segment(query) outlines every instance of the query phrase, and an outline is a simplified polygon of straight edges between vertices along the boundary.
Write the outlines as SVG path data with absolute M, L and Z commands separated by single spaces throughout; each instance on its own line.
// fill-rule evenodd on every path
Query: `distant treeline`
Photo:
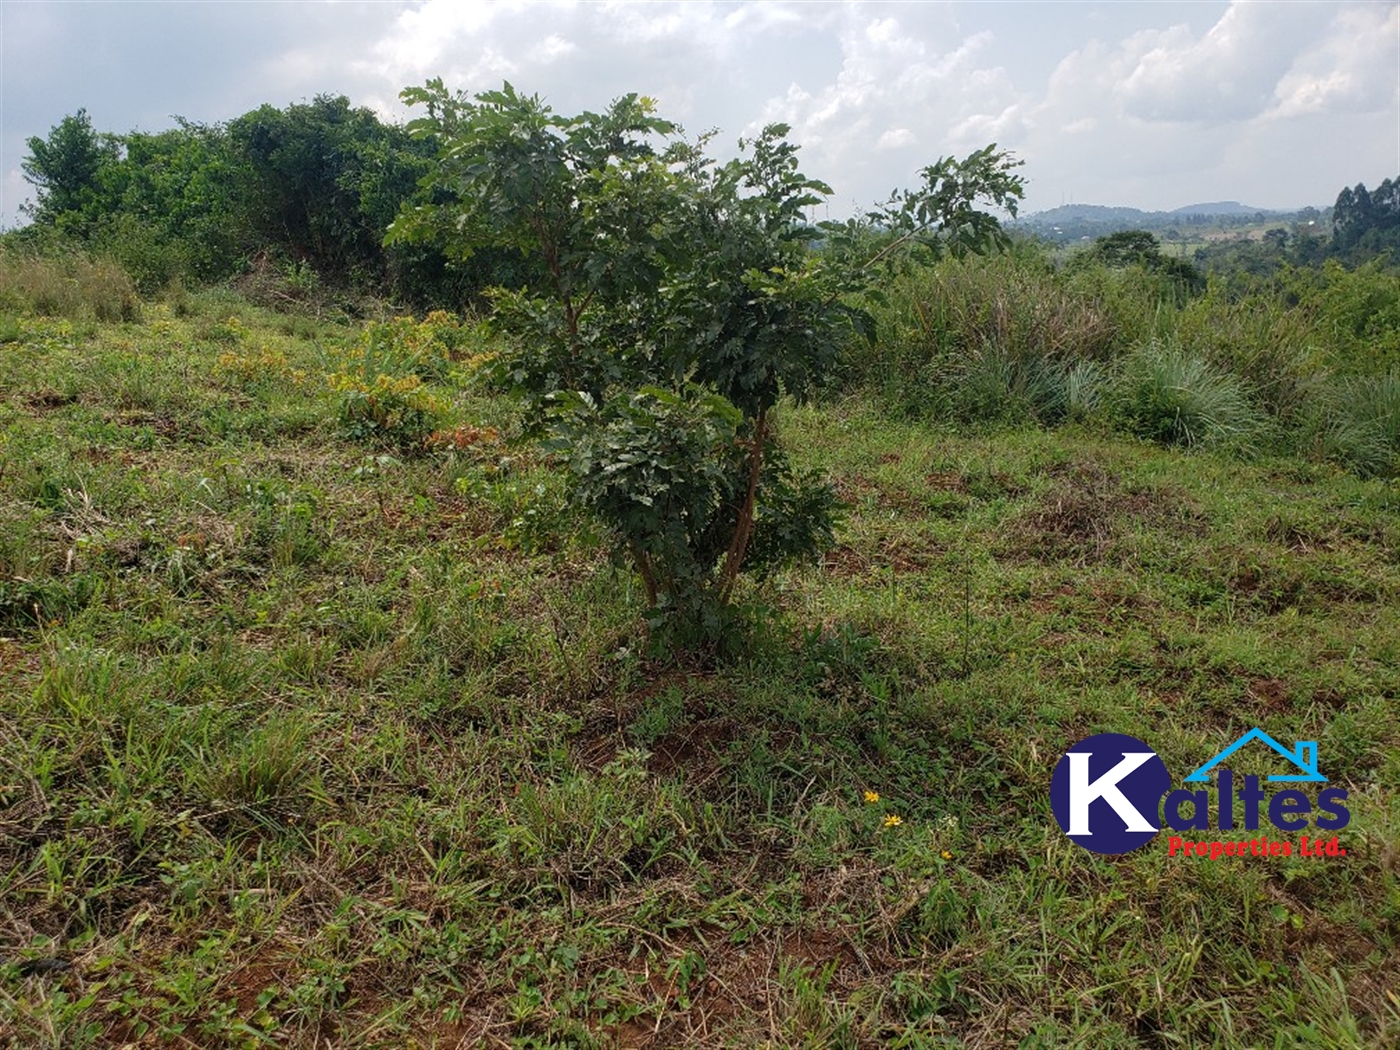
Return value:
M 176 280 L 192 285 L 218 282 L 252 272 L 287 290 L 329 288 L 385 297 L 408 306 L 460 308 L 492 284 L 511 284 L 520 267 L 519 257 L 504 249 L 456 260 L 424 245 L 384 246 L 383 232 L 405 203 L 432 203 L 419 184 L 438 148 L 433 138 L 417 138 L 341 96 L 324 95 L 280 110 L 268 104 L 225 123 L 201 124 L 181 119 L 166 132 L 113 134 L 96 131 L 85 110 L 66 117 L 44 137 L 31 137 L 22 170 L 37 192 L 26 227 L 5 236 L 9 242 L 43 248 L 76 248 L 115 259 L 148 295 Z M 1199 271 L 1266 278 L 1289 266 L 1315 267 L 1330 259 L 1352 266 L 1373 261 L 1383 268 L 1400 267 L 1400 182 L 1399 178 L 1385 180 L 1372 192 L 1363 185 L 1342 189 L 1330 216 L 1311 208 L 1286 217 L 1257 240 L 1242 235 L 1206 245 L 1187 256 Z M 1145 221 L 1138 220 L 1059 222 L 1057 230 L 1020 223 L 1031 234 L 1060 244 L 1109 234 L 1126 226 L 1155 230 L 1167 246 L 1205 224 L 1225 226 L 1272 220 L 1261 215 L 1172 216 L 1169 227 Z M 1193 293 L 1204 285 L 1195 270 L 1155 255 L 1144 260 Z

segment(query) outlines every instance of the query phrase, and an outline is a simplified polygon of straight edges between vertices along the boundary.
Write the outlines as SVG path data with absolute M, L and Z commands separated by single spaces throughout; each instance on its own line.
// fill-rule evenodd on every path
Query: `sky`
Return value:
M 450 88 L 477 92 L 509 82 L 565 113 L 596 110 L 628 91 L 649 95 L 691 134 L 718 128 L 714 152 L 732 154 L 735 140 L 777 120 L 790 124 L 807 172 L 834 187 L 828 214 L 840 218 L 916 182 L 920 167 L 994 142 L 1021 158 L 1027 185 L 1023 215 L 1074 201 L 1165 210 L 1192 203 L 1231 199 L 1269 210 L 1329 205 L 1343 186 L 1400 175 L 1400 2 L 1376 0 L 1094 3 L 940 2 L 918 3 L 474 3 L 449 0 L 410 2 L 76 2 L 0 0 L 0 224 L 13 226 L 30 191 L 20 172 L 27 141 L 83 107 L 101 131 L 161 130 L 177 116 L 214 124 L 268 103 L 280 106 L 338 93 L 395 121 L 412 115 L 397 101 L 400 89 L 440 75 Z

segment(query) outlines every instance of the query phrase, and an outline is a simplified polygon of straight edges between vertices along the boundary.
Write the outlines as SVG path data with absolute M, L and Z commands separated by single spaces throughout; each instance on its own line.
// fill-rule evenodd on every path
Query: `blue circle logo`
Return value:
M 1064 754 L 1054 770 L 1050 792 L 1052 809 L 1057 823 L 1073 841 L 1098 854 L 1121 854 L 1143 847 L 1160 832 L 1159 809 L 1161 799 L 1171 788 L 1171 778 L 1162 759 L 1141 739 L 1119 734 L 1096 734 L 1077 743 Z

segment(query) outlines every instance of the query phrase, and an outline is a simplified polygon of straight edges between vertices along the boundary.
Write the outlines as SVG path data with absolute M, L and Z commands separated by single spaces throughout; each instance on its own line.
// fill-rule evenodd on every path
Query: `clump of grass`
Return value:
M 550 784 L 523 784 L 511 804 L 507 826 L 502 831 L 497 848 L 526 876 L 543 869 L 570 886 L 581 888 L 616 885 L 627 879 L 637 879 L 667 853 L 681 851 L 692 821 L 686 805 L 672 786 L 656 784 L 642 764 L 643 752 L 625 751 L 595 775 L 571 775 Z
M 846 372 L 853 384 L 874 386 L 911 415 L 932 415 L 947 407 L 969 420 L 1002 420 L 1030 414 L 1039 419 L 1055 417 L 1061 411 L 1059 374 L 1079 360 L 1109 358 L 1118 337 L 1118 324 L 1095 295 L 1075 289 L 1029 248 L 1014 255 L 949 260 L 898 279 L 875 310 L 882 338 L 873 348 L 862 344 L 851 351 Z
M 1299 430 L 1298 443 L 1303 450 L 1321 458 L 1340 463 L 1362 475 L 1384 477 L 1400 473 L 1400 368 L 1380 375 L 1329 379 L 1314 384 Z
M 1042 356 L 1017 356 L 995 343 L 984 343 L 962 356 L 949 370 L 950 385 L 948 400 L 956 416 L 966 422 L 1053 422 L 1065 414 L 1065 370 Z
M 1274 418 L 1284 422 L 1291 421 L 1306 399 L 1309 378 L 1317 374 L 1322 360 L 1321 335 L 1311 311 L 1305 306 L 1290 306 L 1282 295 L 1261 292 L 1235 301 L 1216 285 L 1206 295 L 1187 304 L 1176 321 L 1175 338 L 1197 350 L 1214 368 L 1239 376 L 1258 403 Z
M 1063 377 L 1063 406 L 1066 419 L 1073 422 L 1083 422 L 1096 417 L 1104 406 L 1111 379 L 1110 375 L 1104 366 L 1093 360 L 1082 360 L 1075 363 L 1066 370 Z
M 1264 430 L 1263 416 L 1247 396 L 1240 380 L 1176 344 L 1154 341 L 1140 347 L 1125 358 L 1116 384 L 1114 413 L 1129 431 L 1164 444 L 1187 447 L 1206 446 L 1231 446 L 1241 451 L 1255 451 Z
M 128 274 L 114 261 L 77 255 L 45 256 L 6 250 L 0 254 L 0 301 L 14 309 L 27 310 L 40 315 L 112 322 L 136 320 L 140 312 L 140 302 L 136 286 Z
M 308 746 L 309 732 L 305 722 L 289 717 L 274 719 L 252 733 L 234 742 L 222 753 L 204 753 L 195 769 L 195 778 L 199 792 L 214 810 L 249 816 L 255 820 L 282 819 L 304 817 L 321 793 L 316 780 L 315 752 Z

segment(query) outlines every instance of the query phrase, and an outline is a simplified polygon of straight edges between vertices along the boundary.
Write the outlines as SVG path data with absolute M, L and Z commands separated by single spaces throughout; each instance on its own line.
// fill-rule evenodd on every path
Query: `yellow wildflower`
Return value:
M 862 794 L 866 803 L 877 803 L 880 799 L 879 793 L 873 791 L 867 790 Z
M 895 827 L 901 825 L 903 822 L 899 816 L 894 814 L 887 814 L 884 818 L 883 822 L 885 827 Z
M 947 850 L 943 850 L 941 855 L 944 860 L 951 860 L 953 856 L 951 852 Z

